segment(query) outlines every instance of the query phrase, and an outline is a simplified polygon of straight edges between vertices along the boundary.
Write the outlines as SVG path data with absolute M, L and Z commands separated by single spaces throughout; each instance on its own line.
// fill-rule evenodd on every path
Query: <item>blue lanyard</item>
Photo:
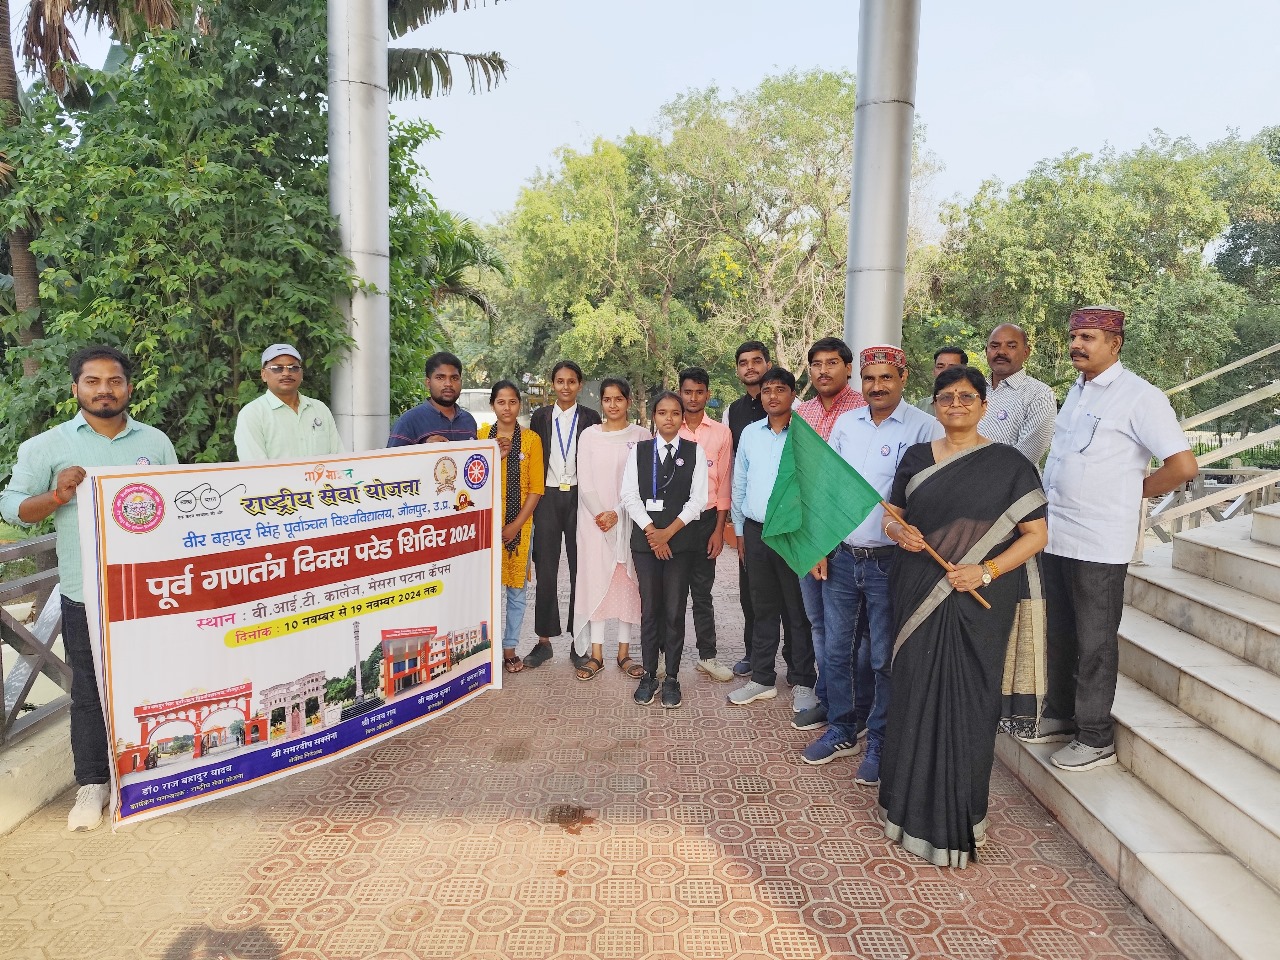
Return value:
M 574 414 L 572 418 L 568 444 L 565 443 L 561 432 L 561 419 L 555 418 L 557 441 L 559 447 L 562 454 L 562 460 L 566 474 L 568 471 L 568 453 L 573 444 L 579 409 L 575 406 Z
M 656 500 L 659 492 L 669 485 L 675 474 L 674 469 L 671 474 L 666 478 L 660 486 L 658 482 L 659 446 L 661 442 L 664 446 L 667 441 L 661 441 L 660 435 L 654 439 L 652 470 L 652 481 L 651 485 L 652 495 L 652 499 Z M 675 455 L 673 445 L 673 450 L 672 457 Z

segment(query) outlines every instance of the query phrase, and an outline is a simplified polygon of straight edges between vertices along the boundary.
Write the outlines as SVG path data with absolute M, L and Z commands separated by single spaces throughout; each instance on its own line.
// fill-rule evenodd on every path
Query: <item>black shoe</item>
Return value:
M 658 688 L 658 682 L 656 678 L 653 674 L 646 673 L 640 680 L 633 698 L 638 705 L 648 705 L 652 703 Z
M 661 703 L 664 708 L 676 708 L 680 706 L 682 701 L 680 686 L 678 681 L 675 677 L 669 676 L 662 682 Z
M 571 666 L 575 669 L 580 668 L 587 658 L 587 655 L 579 655 L 571 644 L 569 652 L 569 657 L 571 662 Z
M 523 658 L 526 669 L 533 669 L 545 663 L 553 657 L 553 649 L 549 642 L 546 643 L 538 642 L 530 652 Z

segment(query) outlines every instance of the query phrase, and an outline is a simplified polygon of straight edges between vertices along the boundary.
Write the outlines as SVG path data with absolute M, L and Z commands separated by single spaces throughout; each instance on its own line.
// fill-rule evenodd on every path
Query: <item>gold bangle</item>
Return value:
M 983 565 L 990 573 L 992 580 L 996 579 L 1002 574 L 999 568 L 993 560 L 988 560 L 983 562 Z

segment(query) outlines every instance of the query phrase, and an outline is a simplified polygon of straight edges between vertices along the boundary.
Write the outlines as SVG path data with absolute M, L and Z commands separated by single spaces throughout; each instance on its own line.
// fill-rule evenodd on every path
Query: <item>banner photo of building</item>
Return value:
M 112 753 L 113 821 L 118 824 L 146 818 L 267 782 L 401 732 L 499 684 L 500 496 L 495 496 L 497 449 L 492 441 L 427 445 L 302 462 L 100 469 L 78 491 L 87 610 Z

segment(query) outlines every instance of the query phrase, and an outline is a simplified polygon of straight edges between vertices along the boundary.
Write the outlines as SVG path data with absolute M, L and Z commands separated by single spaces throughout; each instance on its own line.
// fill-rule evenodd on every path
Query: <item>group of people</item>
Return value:
M 553 659 L 552 640 L 568 632 L 573 675 L 588 682 L 604 669 L 607 624 L 616 622 L 616 666 L 636 682 L 635 702 L 679 708 L 686 611 L 691 601 L 699 671 L 717 681 L 743 680 L 726 698 L 739 708 L 777 697 L 777 654 L 781 646 L 796 730 L 822 731 L 801 755 L 811 765 L 861 755 L 853 780 L 877 788 L 886 835 L 937 865 L 964 866 L 983 842 L 996 729 L 1004 716 L 1015 734 L 1031 742 L 1064 741 L 1051 762 L 1069 772 L 1116 762 L 1110 712 L 1116 684 L 1117 638 L 1126 568 L 1137 539 L 1140 500 L 1170 491 L 1195 476 L 1196 463 L 1166 397 L 1121 364 L 1125 314 L 1111 307 L 1087 307 L 1069 316 L 1070 357 L 1079 374 L 1059 411 L 1053 391 L 1023 371 L 1031 347 L 1022 328 L 1002 323 L 987 338 L 985 376 L 954 346 L 938 350 L 927 411 L 902 399 L 909 375 L 901 348 L 875 345 L 858 353 L 837 337 L 822 338 L 807 353 L 812 399 L 797 403 L 797 377 L 772 363 L 767 345 L 750 340 L 737 347 L 734 367 L 744 391 L 719 422 L 707 415 L 710 377 L 698 366 L 681 371 L 676 389 L 652 397 L 652 431 L 633 422 L 632 388 L 621 378 L 600 381 L 600 413 L 578 402 L 585 378 L 577 363 L 562 359 L 550 372 L 554 399 L 520 425 L 521 387 L 507 379 L 491 386 L 494 422 L 481 429 L 460 405 L 462 362 L 439 352 L 426 363 L 427 400 L 396 420 L 387 446 L 479 439 L 496 440 L 501 460 L 503 669 L 512 675 Z M 70 364 L 77 416 L 22 445 L 0 511 L 8 522 L 30 524 L 54 516 L 63 592 L 64 637 L 73 674 L 72 740 L 79 793 L 68 822 L 73 830 L 96 827 L 107 799 L 108 753 L 82 600 L 76 525 L 70 504 L 88 466 L 177 462 L 167 438 L 127 416 L 132 380 L 129 359 L 110 347 L 79 352 Z M 793 571 L 763 533 L 792 417 L 799 416 L 878 492 L 891 509 L 876 508 L 809 571 Z M 261 355 L 266 394 L 241 410 L 234 437 L 240 459 L 302 458 L 343 452 L 329 409 L 302 394 L 303 357 L 289 344 L 275 344 Z M 737 552 L 745 652 L 732 667 L 720 663 L 712 595 L 717 559 L 726 546 Z M 531 584 L 536 642 L 522 657 L 517 650 Z M 562 552 L 567 553 L 570 591 L 563 631 L 557 583 Z

